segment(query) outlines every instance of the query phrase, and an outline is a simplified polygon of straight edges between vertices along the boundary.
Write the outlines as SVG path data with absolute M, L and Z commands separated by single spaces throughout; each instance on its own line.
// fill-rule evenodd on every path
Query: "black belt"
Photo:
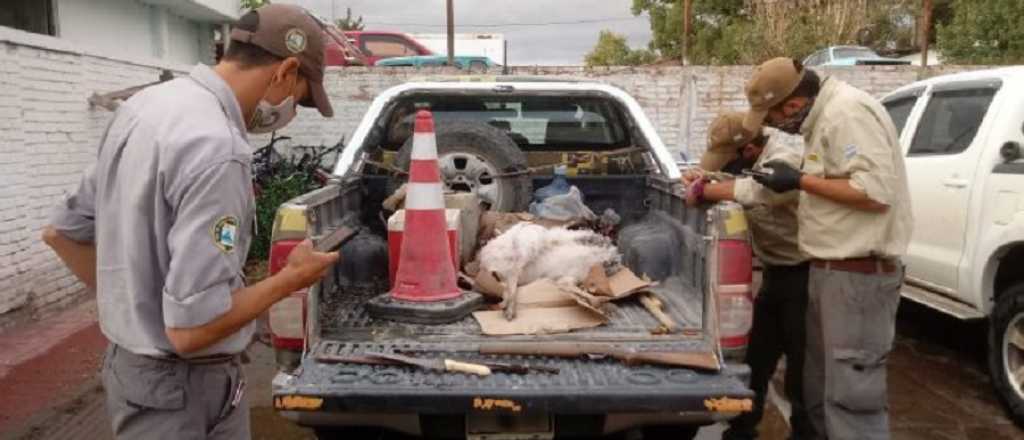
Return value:
M 212 365 L 238 362 L 242 359 L 240 354 L 212 354 L 214 355 L 209 355 L 191 358 L 184 358 L 176 355 L 162 356 L 151 356 L 145 355 L 145 357 L 160 361 L 166 362 L 185 363 L 191 365 Z

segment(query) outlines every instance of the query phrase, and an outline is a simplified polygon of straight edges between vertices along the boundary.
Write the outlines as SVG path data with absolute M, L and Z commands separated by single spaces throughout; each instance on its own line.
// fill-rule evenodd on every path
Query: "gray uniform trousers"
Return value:
M 903 274 L 901 266 L 895 272 L 868 274 L 811 266 L 809 277 L 809 298 L 807 314 L 807 349 L 804 368 L 805 404 L 818 439 L 889 439 L 886 362 L 895 336 L 895 320 Z
M 115 437 L 119 439 L 250 439 L 249 409 L 244 394 L 244 378 L 239 360 L 207 364 L 191 364 L 181 360 L 164 360 L 138 355 L 112 344 L 107 350 L 102 369 L 102 378 L 107 398 L 107 407 Z

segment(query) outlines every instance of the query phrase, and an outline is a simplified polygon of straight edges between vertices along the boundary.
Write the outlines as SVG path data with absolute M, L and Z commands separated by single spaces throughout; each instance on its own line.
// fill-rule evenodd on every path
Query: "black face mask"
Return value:
M 757 160 L 749 160 L 740 155 L 740 156 L 727 163 L 722 169 L 723 172 L 730 174 L 736 175 L 740 175 L 744 169 L 751 169 Z
M 814 103 L 814 100 L 809 100 L 803 108 L 795 114 L 777 124 L 767 124 L 770 126 L 792 135 L 798 134 L 803 123 L 809 114 Z

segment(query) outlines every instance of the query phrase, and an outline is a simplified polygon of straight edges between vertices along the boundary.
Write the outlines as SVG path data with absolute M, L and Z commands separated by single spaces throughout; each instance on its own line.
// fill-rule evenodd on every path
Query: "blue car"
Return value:
M 386 66 L 390 67 L 403 66 L 421 67 L 428 66 L 444 66 L 448 65 L 448 60 L 447 56 L 441 55 L 426 55 L 422 56 L 414 56 L 396 57 L 388 58 L 377 61 L 376 66 Z M 473 71 L 484 70 L 501 65 L 492 61 L 487 56 L 455 56 L 454 59 L 455 64 L 457 68 Z
M 909 65 L 911 61 L 882 57 L 871 49 L 863 46 L 831 46 L 815 52 L 803 60 L 804 66 L 845 66 L 868 65 Z

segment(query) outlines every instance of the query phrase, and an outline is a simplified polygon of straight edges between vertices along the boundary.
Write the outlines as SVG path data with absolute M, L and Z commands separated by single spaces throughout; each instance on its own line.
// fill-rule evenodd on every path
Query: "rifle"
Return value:
M 495 343 L 481 343 L 479 350 L 480 354 L 503 355 L 530 355 L 572 358 L 586 357 L 593 358 L 603 358 L 608 357 L 616 359 L 628 365 L 637 365 L 641 364 L 686 367 L 711 371 L 721 371 L 721 365 L 717 356 L 712 352 L 667 352 L 637 351 L 614 344 L 604 343 L 576 343 L 572 342 L 524 343 Z

